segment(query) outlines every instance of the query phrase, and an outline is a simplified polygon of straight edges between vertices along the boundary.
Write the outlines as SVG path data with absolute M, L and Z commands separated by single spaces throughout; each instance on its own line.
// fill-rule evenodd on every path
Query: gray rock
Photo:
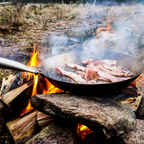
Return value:
M 44 113 L 55 117 L 70 118 L 75 120 L 79 123 L 83 124 L 89 127 L 91 130 L 96 131 L 99 129 L 106 137 L 106 138 L 110 138 L 114 136 L 117 136 L 131 130 L 135 128 L 136 124 L 136 118 L 134 113 L 131 108 L 125 105 L 115 101 L 108 99 L 104 98 L 102 99 L 94 97 L 78 96 L 72 94 L 68 94 L 62 93 L 60 94 L 54 94 L 40 95 L 36 95 L 31 98 L 31 105 L 35 108 Z

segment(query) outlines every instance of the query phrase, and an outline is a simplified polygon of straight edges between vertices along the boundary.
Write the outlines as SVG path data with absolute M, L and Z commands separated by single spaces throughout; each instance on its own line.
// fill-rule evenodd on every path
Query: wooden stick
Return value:
M 25 116 L 20 118 L 16 118 L 15 120 L 11 121 L 6 124 L 15 142 L 18 140 L 28 136 L 31 136 L 36 133 L 39 128 L 37 121 L 37 111 L 34 111 L 29 114 Z

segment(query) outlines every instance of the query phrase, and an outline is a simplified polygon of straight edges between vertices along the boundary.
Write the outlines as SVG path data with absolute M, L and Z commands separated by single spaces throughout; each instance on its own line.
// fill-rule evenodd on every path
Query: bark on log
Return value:
M 47 126 L 51 123 L 57 119 L 53 117 L 45 114 L 41 112 L 38 111 L 37 116 L 37 121 L 39 125 L 42 129 Z
M 11 111 L 15 116 L 19 116 L 19 115 L 24 108 L 28 105 L 29 100 L 31 96 L 33 85 L 33 80 L 30 80 L 29 82 L 22 85 L 17 88 L 10 91 L 3 95 L 2 96 L 1 98 L 4 103 L 8 106 Z
M 31 136 L 37 132 L 39 128 L 37 121 L 37 111 L 35 111 L 31 112 L 29 115 L 29 112 L 26 116 L 18 118 L 12 121 L 11 121 L 6 124 L 15 142 L 20 139 L 22 139 L 22 138 Z
M 35 108 L 44 113 L 55 117 L 70 118 L 74 119 L 79 123 L 83 124 L 87 126 L 93 131 L 97 131 L 97 129 L 101 129 L 101 130 L 107 138 L 114 137 L 112 136 L 117 136 L 127 131 L 134 129 L 136 125 L 136 120 L 135 115 L 132 110 L 132 109 L 127 106 L 115 101 L 110 100 L 106 98 L 101 99 L 99 98 L 94 97 L 78 96 L 72 94 L 68 94 L 63 93 L 59 94 L 55 94 L 39 95 L 34 95 L 31 99 L 31 105 Z
M 49 125 L 27 142 L 25 143 L 28 144 L 55 144 L 53 143 L 58 144 L 76 144 L 77 140 L 77 136 L 76 132 L 77 124 L 72 121 L 65 119 L 57 119 L 57 120 Z

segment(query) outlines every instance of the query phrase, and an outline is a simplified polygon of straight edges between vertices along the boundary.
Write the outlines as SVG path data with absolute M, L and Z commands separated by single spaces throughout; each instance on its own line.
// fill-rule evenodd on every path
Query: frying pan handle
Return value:
M 0 68 L 3 68 L 16 70 L 28 72 L 37 74 L 40 73 L 37 68 L 33 67 L 29 67 L 21 63 L 11 60 L 4 58 L 0 58 Z

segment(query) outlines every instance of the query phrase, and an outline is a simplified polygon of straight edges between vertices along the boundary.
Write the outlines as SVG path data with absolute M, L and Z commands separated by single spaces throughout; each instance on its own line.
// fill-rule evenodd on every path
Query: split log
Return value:
M 45 114 L 41 112 L 38 111 L 37 116 L 37 121 L 39 125 L 42 129 L 47 126 L 51 123 L 57 119 L 53 117 Z
M 130 109 L 131 107 L 133 111 L 136 112 L 140 104 L 142 98 L 142 94 L 136 89 L 135 88 L 130 86 L 130 87 L 123 89 L 122 92 L 113 98 L 111 99 L 113 99 L 130 107 Z
M 58 119 L 52 123 L 45 128 L 39 133 L 36 135 L 31 139 L 27 142 L 26 143 L 26 144 L 30 144 L 34 143 L 35 144 L 43 144 L 41 143 L 50 144 L 76 144 L 77 140 L 77 136 L 76 132 L 77 124 L 75 122 L 65 119 Z
M 10 120 L 12 118 L 12 114 L 8 107 L 7 108 L 7 104 L 6 106 L 0 98 L 0 118 L 4 119 L 6 122 Z
M 59 93 L 55 94 L 39 95 L 34 95 L 31 99 L 31 105 L 35 108 L 44 113 L 55 117 L 70 118 L 74 119 L 75 120 L 79 123 L 83 124 L 87 126 L 93 131 L 97 131 L 97 129 L 100 129 L 107 138 L 110 138 L 114 136 L 118 136 L 119 135 L 135 128 L 136 124 L 136 118 L 134 113 L 131 108 L 118 102 L 105 98 L 99 99 L 101 98 L 81 96 L 77 96 L 73 94 L 68 93 L 68 94 L 64 93 L 58 94 Z
M 6 124 L 15 142 L 20 139 L 21 139 L 25 137 L 29 137 L 37 133 L 39 129 L 39 127 L 37 121 L 37 111 L 32 111 L 31 113 L 27 113 L 27 115 L 19 118 L 14 119 L 16 120 L 11 121 Z
M 1 98 L 4 103 L 8 106 L 11 111 L 15 116 L 19 116 L 19 115 L 24 108 L 28 105 L 29 101 L 29 100 L 31 96 L 33 85 L 33 80 L 31 79 L 30 81 L 22 85 L 17 88 L 10 91 L 3 95 L 2 96 Z
M 19 84 L 20 80 L 20 73 L 15 74 L 17 75 L 9 75 L 7 80 L 6 81 L 4 77 L 1 89 L 2 95 L 6 94 L 7 92 L 16 88 L 20 86 Z

